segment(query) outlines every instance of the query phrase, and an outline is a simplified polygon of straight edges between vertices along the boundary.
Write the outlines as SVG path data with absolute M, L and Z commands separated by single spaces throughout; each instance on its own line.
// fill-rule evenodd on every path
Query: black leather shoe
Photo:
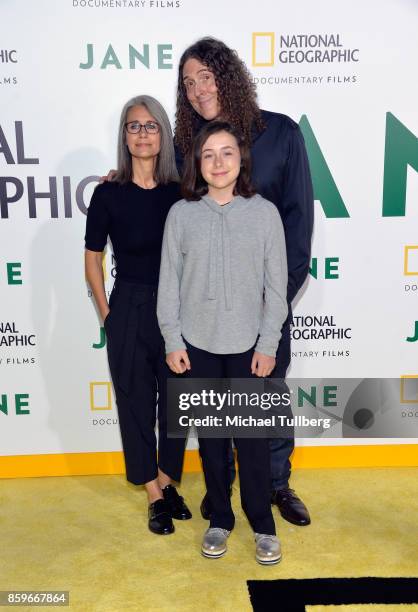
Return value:
M 212 511 L 212 506 L 207 492 L 206 492 L 203 498 L 201 503 L 200 508 L 201 515 L 204 520 L 210 520 Z M 230 496 L 232 496 L 232 485 L 230 488 Z
M 178 494 L 177 490 L 173 485 L 168 485 L 161 491 L 163 492 L 164 500 L 166 503 L 169 511 L 172 518 L 180 520 L 187 520 L 192 518 L 192 515 L 190 511 L 184 501 L 184 498 Z
M 164 499 L 159 499 L 149 505 L 148 514 L 149 520 L 148 524 L 150 531 L 156 534 L 163 535 L 167 535 L 174 532 L 174 527 L 169 509 Z
M 201 515 L 204 520 L 210 520 L 212 509 L 211 503 L 208 496 L 207 492 L 206 492 L 203 498 L 201 503 L 200 508 Z
M 311 523 L 309 513 L 305 505 L 293 490 L 289 488 L 285 488 L 273 491 L 272 496 L 271 503 L 277 505 L 281 515 L 284 519 L 293 524 L 300 526 L 305 526 Z

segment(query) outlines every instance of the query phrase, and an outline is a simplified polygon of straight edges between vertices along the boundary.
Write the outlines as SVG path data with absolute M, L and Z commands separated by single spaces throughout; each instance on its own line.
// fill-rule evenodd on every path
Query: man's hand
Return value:
M 251 365 L 251 373 L 259 377 L 264 377 L 269 376 L 275 367 L 276 362 L 275 358 L 255 351 L 253 357 Z
M 99 182 L 102 183 L 109 181 L 109 182 L 113 181 L 117 171 L 113 169 L 111 169 L 106 176 L 103 176 L 101 177 Z
M 174 373 L 178 374 L 182 374 L 187 370 L 191 370 L 191 366 L 186 349 L 181 349 L 168 353 L 166 357 L 166 362 L 169 367 Z

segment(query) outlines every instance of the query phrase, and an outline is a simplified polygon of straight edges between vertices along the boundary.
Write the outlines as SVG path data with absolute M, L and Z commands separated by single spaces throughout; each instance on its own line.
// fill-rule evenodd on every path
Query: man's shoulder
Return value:
M 261 115 L 266 127 L 273 127 L 280 130 L 287 130 L 291 131 L 300 129 L 297 123 L 287 115 L 261 109 Z

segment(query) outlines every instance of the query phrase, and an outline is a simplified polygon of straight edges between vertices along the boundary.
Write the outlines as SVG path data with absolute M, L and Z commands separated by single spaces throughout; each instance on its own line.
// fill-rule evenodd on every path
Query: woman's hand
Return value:
M 103 324 L 104 324 L 110 312 L 110 310 L 108 306 L 103 312 L 100 312 L 101 316 L 102 316 Z
M 166 362 L 169 367 L 174 373 L 178 374 L 182 374 L 187 370 L 191 370 L 191 367 L 187 352 L 185 349 L 181 349 L 168 353 L 166 357 Z
M 276 364 L 276 360 L 274 357 L 263 354 L 256 351 L 255 350 L 251 364 L 251 373 L 259 377 L 264 377 L 269 376 L 274 369 Z
M 103 322 L 106 318 L 109 312 L 109 307 L 105 291 L 103 270 L 102 261 L 103 252 L 97 252 L 86 249 L 85 252 L 85 273 L 86 277 L 94 296 L 96 304 Z

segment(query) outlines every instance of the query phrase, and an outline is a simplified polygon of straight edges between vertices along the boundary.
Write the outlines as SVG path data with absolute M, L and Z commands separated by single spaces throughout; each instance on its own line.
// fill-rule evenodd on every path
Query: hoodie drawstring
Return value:
M 232 291 L 231 268 L 231 263 L 230 242 L 230 238 L 227 226 L 226 219 L 224 215 L 222 215 L 222 224 L 221 228 L 222 238 L 222 248 L 223 270 L 223 274 L 225 297 L 226 310 L 232 310 Z
M 211 300 L 216 300 L 217 294 L 216 288 L 217 278 L 217 263 L 218 241 L 218 234 L 217 227 L 218 217 L 216 214 L 212 214 L 211 226 L 210 231 L 210 242 L 209 265 L 209 276 L 208 299 Z
M 230 236 L 226 219 L 227 215 L 232 209 L 232 203 L 228 205 L 231 208 L 225 209 L 208 197 L 202 199 L 208 207 L 212 211 L 210 229 L 209 261 L 208 280 L 208 300 L 217 300 L 218 262 L 219 250 L 222 258 L 222 267 L 223 283 L 225 298 L 225 304 L 226 310 L 231 311 L 233 307 L 231 267 L 231 253 Z M 219 239 L 221 242 L 221 250 L 219 247 Z

